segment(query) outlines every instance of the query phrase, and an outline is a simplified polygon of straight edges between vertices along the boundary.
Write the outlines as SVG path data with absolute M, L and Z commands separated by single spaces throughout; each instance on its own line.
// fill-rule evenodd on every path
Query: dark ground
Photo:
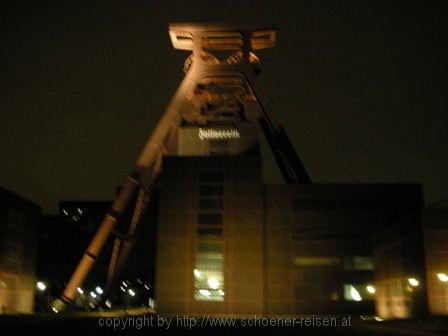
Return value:
M 118 317 L 97 316 L 85 317 L 67 315 L 61 316 L 36 315 L 32 316 L 0 316 L 0 330 L 7 331 L 9 335 L 17 334 L 21 335 L 28 334 L 51 334 L 58 335 L 87 333 L 93 335 L 122 333 L 129 334 L 144 334 L 157 335 L 161 334 L 180 335 L 184 334 L 203 335 L 333 335 L 435 335 L 448 335 L 448 324 L 446 319 L 433 319 L 429 321 L 389 321 L 385 322 L 365 321 L 354 318 L 350 320 L 350 326 L 324 327 L 297 325 L 293 327 L 265 326 L 241 326 L 243 319 L 233 320 L 239 327 L 228 326 L 224 327 L 196 326 L 192 327 L 188 326 L 185 319 L 176 321 L 176 317 L 172 317 L 170 326 L 159 326 L 157 320 L 161 318 L 157 315 L 126 316 Z M 197 324 L 204 324 L 205 320 L 196 320 Z M 129 324 L 123 328 L 122 320 Z M 115 321 L 117 325 L 115 329 L 112 325 Z M 337 319 L 339 324 L 343 319 Z M 257 320 L 260 325 L 261 320 Z M 227 321 L 232 320 L 228 317 Z

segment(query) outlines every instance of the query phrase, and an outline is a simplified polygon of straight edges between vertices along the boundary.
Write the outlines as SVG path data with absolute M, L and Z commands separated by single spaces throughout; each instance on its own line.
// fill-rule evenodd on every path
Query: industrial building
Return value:
M 39 227 L 41 208 L 35 204 L 17 195 L 0 186 L 0 198 L 2 201 L 0 204 L 0 314 L 33 313 L 36 283 L 35 277 L 37 237 Z
M 372 235 L 391 225 L 397 220 L 405 218 L 422 207 L 422 194 L 420 185 L 267 185 L 262 182 L 261 156 L 256 155 L 237 156 L 185 157 L 168 157 L 164 159 L 160 187 L 156 272 L 156 299 L 159 311 L 167 313 L 212 314 L 256 314 L 347 313 L 374 314 L 375 271 L 371 241 Z
M 373 240 L 373 249 L 376 268 L 375 275 L 375 281 L 377 289 L 376 298 L 376 306 L 378 315 L 387 318 L 402 318 L 421 317 L 427 315 L 448 315 L 448 211 L 441 209 L 432 209 L 417 212 L 401 219 L 392 226 L 376 234 Z

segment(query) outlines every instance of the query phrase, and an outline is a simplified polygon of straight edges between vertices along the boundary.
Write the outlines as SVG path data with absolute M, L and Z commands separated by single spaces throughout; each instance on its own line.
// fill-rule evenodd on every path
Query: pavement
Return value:
M 434 318 L 416 321 L 412 320 L 379 321 L 350 318 L 349 323 L 343 323 L 343 318 L 338 318 L 336 326 L 323 324 L 325 317 L 312 316 L 314 320 L 307 320 L 308 317 L 295 317 L 301 319 L 303 323 L 294 325 L 285 325 L 286 318 L 281 319 L 245 318 L 202 318 L 186 316 L 166 316 L 149 313 L 147 308 L 138 308 L 118 311 L 58 314 L 59 315 L 42 314 L 11 316 L 0 316 L 0 330 L 7 331 L 9 335 L 18 334 L 22 335 L 42 333 L 55 334 L 80 334 L 85 333 L 98 335 L 114 333 L 164 335 L 168 334 L 175 335 L 240 335 L 244 336 L 253 335 L 333 335 L 394 336 L 398 335 L 415 336 L 448 335 L 448 318 Z M 311 321 L 308 325 L 305 321 Z

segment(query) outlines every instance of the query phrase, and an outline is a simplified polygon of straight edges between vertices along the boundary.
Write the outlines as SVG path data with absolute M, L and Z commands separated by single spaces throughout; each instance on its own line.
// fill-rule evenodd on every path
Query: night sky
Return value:
M 277 47 L 256 53 L 261 59 L 263 72 L 260 78 L 312 180 L 316 183 L 389 183 L 416 182 L 423 183 L 427 205 L 448 199 L 448 126 L 447 105 L 448 83 L 448 13 L 446 1 L 178 1 L 61 1 L 2 1 L 0 7 L 1 26 L 0 81 L 0 184 L 42 206 L 45 212 L 55 212 L 59 199 L 112 199 L 117 185 L 123 182 L 139 152 L 183 77 L 182 67 L 188 53 L 173 49 L 167 32 L 169 22 L 198 22 L 249 23 L 277 27 Z M 267 162 L 265 178 L 269 182 L 280 182 L 271 162 Z

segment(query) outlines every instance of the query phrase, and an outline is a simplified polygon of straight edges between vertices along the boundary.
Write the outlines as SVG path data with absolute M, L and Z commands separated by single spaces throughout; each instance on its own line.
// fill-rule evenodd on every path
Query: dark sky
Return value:
M 274 25 L 278 30 L 277 47 L 258 53 L 263 67 L 262 82 L 313 181 L 317 183 L 383 183 L 418 182 L 423 184 L 427 204 L 448 199 L 448 118 L 447 113 L 448 11 L 444 1 L 177 1 L 61 1 L 1 1 L 0 94 L 0 184 L 9 189 L 43 206 L 45 212 L 55 212 L 59 199 L 110 199 L 131 168 L 136 157 L 183 77 L 183 63 L 188 54 L 172 49 L 167 30 L 169 22 L 214 22 Z M 265 180 L 278 181 L 269 163 Z

